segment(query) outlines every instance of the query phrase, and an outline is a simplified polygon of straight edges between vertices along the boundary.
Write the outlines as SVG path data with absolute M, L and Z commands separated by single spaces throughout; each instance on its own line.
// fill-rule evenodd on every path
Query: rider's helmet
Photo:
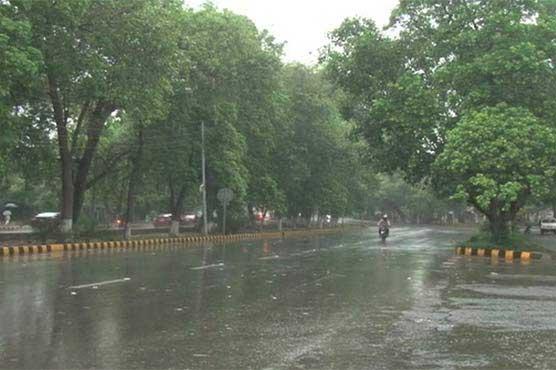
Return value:
M 388 219 L 388 215 L 386 214 L 384 214 L 383 217 L 384 220 Z

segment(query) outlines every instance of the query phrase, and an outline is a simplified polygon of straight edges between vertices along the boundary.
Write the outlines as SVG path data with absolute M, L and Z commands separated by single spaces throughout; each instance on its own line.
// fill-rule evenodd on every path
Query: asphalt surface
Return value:
M 379 242 L 374 229 L 341 236 L 247 242 L 203 248 L 162 248 L 153 252 L 115 251 L 46 256 L 42 255 L 0 259 L 0 368 L 27 369 L 142 369 L 146 368 L 179 369 L 458 369 L 556 368 L 556 265 L 549 261 L 511 262 L 453 255 L 453 246 L 469 236 L 470 230 L 396 228 L 385 245 Z

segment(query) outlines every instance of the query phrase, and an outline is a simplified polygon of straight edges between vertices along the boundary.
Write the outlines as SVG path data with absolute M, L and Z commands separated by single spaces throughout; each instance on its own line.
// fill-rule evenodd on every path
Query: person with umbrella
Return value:
M 12 213 L 10 210 L 10 208 L 17 208 L 17 205 L 13 203 L 8 203 L 4 206 L 4 210 L 2 214 L 2 215 L 4 219 L 4 224 L 7 225 L 9 224 L 11 219 Z

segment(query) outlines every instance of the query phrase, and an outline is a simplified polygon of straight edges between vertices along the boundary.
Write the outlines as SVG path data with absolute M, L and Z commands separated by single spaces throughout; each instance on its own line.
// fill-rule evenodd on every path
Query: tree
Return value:
M 30 1 L 22 0 L 12 0 L 8 3 L 11 8 L 14 19 L 29 22 L 32 32 L 32 46 L 42 52 L 43 63 L 36 93 L 38 98 L 49 105 L 48 110 L 55 125 L 60 162 L 62 201 L 61 208 L 63 231 L 71 230 L 73 221 L 77 220 L 90 182 L 89 175 L 97 150 L 98 144 L 110 116 L 121 110 L 132 111 L 145 117 L 155 117 L 161 114 L 164 108 L 164 96 L 170 87 L 169 81 L 179 54 L 176 35 L 176 20 L 181 13 L 181 4 L 177 1 L 143 0 L 129 0 L 110 2 L 98 0 L 63 1 L 45 0 Z
M 198 199 L 198 191 L 200 183 L 201 121 L 206 125 L 206 140 L 209 210 L 217 209 L 216 194 L 220 187 L 229 187 L 235 192 L 235 198 L 229 209 L 231 215 L 229 219 L 233 228 L 235 215 L 241 218 L 245 216 L 247 204 L 271 199 L 265 195 L 273 182 L 260 183 L 260 178 L 271 178 L 272 166 L 268 165 L 272 157 L 274 134 L 274 99 L 281 64 L 279 59 L 280 47 L 264 32 L 259 32 L 253 23 L 247 18 L 228 11 L 221 11 L 209 4 L 197 11 L 188 11 L 180 25 L 180 37 L 185 46 L 184 51 L 191 68 L 182 69 L 173 82 L 173 93 L 169 100 L 169 113 L 163 120 L 159 120 L 149 136 L 168 143 L 153 162 L 158 168 L 157 174 L 164 178 L 175 230 L 185 201 L 192 198 Z M 275 209 L 275 203 L 266 204 Z M 276 202 L 280 198 L 271 198 Z
M 25 98 L 34 79 L 38 74 L 41 58 L 40 52 L 31 46 L 31 25 L 24 20 L 20 20 L 15 17 L 16 11 L 9 2 L 2 1 L 0 5 L 0 133 L 0 177 L 4 176 L 7 171 L 8 164 L 8 156 L 12 149 L 16 146 L 24 124 L 18 118 L 17 106 L 26 103 Z
M 556 174 L 556 135 L 553 130 L 525 109 L 500 105 L 493 108 L 486 108 L 467 114 L 458 125 L 448 133 L 446 148 L 434 164 L 434 180 L 435 186 L 458 198 L 466 200 L 473 205 L 489 219 L 491 231 L 495 241 L 499 241 L 508 234 L 508 223 L 514 220 L 517 213 L 525 204 L 530 195 L 549 192 L 550 179 Z
M 525 109 L 546 125 L 556 121 L 556 105 L 553 98 L 556 92 L 556 46 L 553 42 L 556 36 L 556 20 L 553 7 L 546 1 L 517 0 L 513 1 L 492 1 L 478 0 L 468 1 L 402 0 L 392 15 L 391 27 L 399 36 L 392 38 L 379 34 L 371 21 L 347 20 L 332 36 L 331 45 L 322 57 L 330 79 L 346 91 L 348 97 L 345 112 L 357 122 L 360 132 L 369 144 L 369 154 L 376 168 L 389 172 L 401 170 L 405 178 L 414 183 L 431 180 L 433 165 L 445 149 L 448 133 L 459 125 L 469 114 L 502 104 L 512 107 Z M 494 212 L 490 222 L 506 224 L 508 220 L 499 220 L 500 213 Z
M 349 142 L 348 137 L 351 128 L 342 118 L 337 108 L 334 94 L 330 84 L 317 71 L 301 65 L 288 65 L 284 70 L 284 100 L 282 104 L 284 125 L 279 144 L 280 151 L 275 155 L 279 186 L 285 193 L 287 212 L 290 217 L 296 217 L 300 214 L 308 220 L 314 215 L 343 215 L 349 210 L 350 198 L 348 185 L 355 174 L 353 165 L 358 160 L 355 147 Z

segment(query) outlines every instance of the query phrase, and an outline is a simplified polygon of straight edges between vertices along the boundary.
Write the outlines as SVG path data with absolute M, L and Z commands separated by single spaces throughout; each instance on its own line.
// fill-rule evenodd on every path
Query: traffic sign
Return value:
M 217 195 L 217 199 L 219 200 L 221 204 L 226 205 L 230 203 L 233 199 L 234 198 L 234 194 L 232 190 L 228 188 L 223 188 L 218 191 Z

